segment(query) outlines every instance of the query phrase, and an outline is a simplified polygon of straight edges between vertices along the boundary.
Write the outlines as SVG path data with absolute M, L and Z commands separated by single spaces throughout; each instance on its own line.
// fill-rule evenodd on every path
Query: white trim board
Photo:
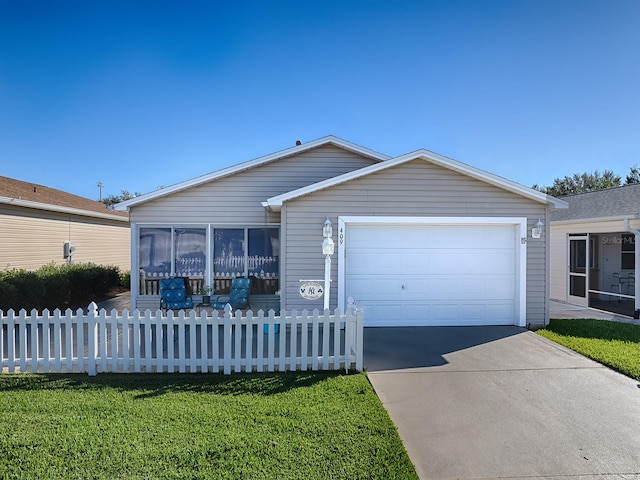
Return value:
M 337 286 L 338 308 L 345 312 L 347 306 L 345 274 L 346 276 L 346 244 L 348 240 L 348 225 L 513 225 L 516 230 L 515 236 L 517 256 L 516 260 L 517 270 L 516 302 L 515 300 L 516 312 L 515 325 L 526 327 L 527 255 L 527 218 L 523 217 L 412 217 L 378 216 L 338 216 L 338 279 Z

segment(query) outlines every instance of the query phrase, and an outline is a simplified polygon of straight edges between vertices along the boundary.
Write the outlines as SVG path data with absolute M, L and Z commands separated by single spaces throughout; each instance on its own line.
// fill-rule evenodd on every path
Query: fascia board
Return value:
M 6 197 L 0 197 L 0 203 L 4 204 L 55 212 L 60 213 L 64 213 L 88 217 L 99 218 L 124 222 L 129 223 L 129 218 L 107 213 L 103 213 L 80 209 L 36 202 Z
M 616 221 L 620 221 L 629 220 L 634 221 L 639 219 L 634 216 L 630 215 L 616 215 L 618 216 L 604 217 L 599 217 L 585 218 L 562 220 L 550 221 L 550 225 L 568 225 L 586 223 L 596 223 Z
M 213 181 L 264 164 L 294 155 L 323 145 L 332 144 L 377 160 L 381 162 L 387 160 L 391 157 L 333 136 L 326 136 L 309 142 L 238 164 L 161 189 L 134 198 L 114 205 L 114 209 L 122 211 L 126 210 L 132 206 L 142 203 L 205 183 Z
M 426 150 L 422 149 L 373 165 L 329 179 L 267 199 L 262 205 L 276 212 L 280 210 L 283 202 L 349 181 L 410 161 L 421 159 L 480 180 L 542 203 L 550 205 L 554 208 L 568 208 L 568 202 L 558 199 L 498 176 L 471 166 Z

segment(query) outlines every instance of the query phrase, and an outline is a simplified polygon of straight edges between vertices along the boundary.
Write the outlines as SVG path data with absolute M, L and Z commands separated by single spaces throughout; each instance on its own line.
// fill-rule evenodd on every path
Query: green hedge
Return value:
M 52 311 L 57 308 L 64 309 L 69 307 L 84 306 L 94 300 L 99 299 L 112 289 L 123 286 L 128 288 L 128 284 L 124 283 L 129 276 L 129 271 L 121 274 L 118 267 L 112 266 L 104 266 L 88 263 L 62 266 L 46 265 L 36 271 L 31 271 L 16 269 L 0 272 L 0 310 L 6 311 L 10 309 L 17 311 L 24 308 L 29 311 L 34 308 L 40 310 L 47 308 Z

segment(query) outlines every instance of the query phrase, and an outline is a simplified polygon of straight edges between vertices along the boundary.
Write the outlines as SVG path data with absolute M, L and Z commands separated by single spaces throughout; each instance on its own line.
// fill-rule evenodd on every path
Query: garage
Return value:
M 524 325 L 526 245 L 520 238 L 526 237 L 526 220 L 517 218 L 412 218 L 340 217 L 343 236 L 339 244 L 339 254 L 343 266 L 339 268 L 343 289 L 338 295 L 345 299 L 351 298 L 364 309 L 366 326 L 485 325 Z

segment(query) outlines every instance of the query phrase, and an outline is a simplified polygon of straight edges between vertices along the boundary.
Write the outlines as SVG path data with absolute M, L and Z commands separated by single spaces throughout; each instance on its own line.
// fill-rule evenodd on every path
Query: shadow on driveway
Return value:
M 441 366 L 449 362 L 443 357 L 447 354 L 523 333 L 525 329 L 520 327 L 510 326 L 479 326 L 477 327 L 368 327 L 364 329 L 364 366 L 367 371 L 372 372 L 388 370 Z

